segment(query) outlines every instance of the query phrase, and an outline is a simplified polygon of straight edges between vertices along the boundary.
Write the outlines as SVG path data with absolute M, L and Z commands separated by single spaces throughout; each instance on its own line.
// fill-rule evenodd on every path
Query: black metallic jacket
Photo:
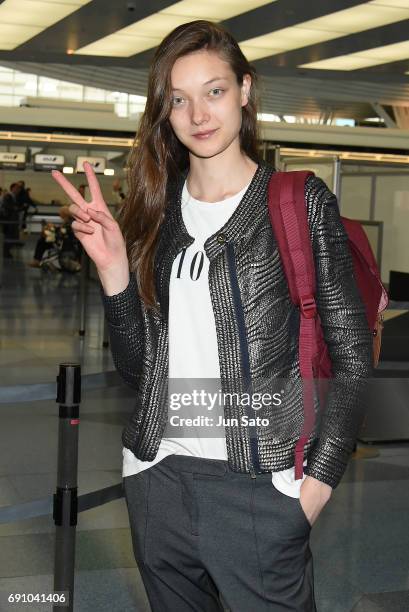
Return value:
M 273 170 L 268 164 L 261 163 L 239 205 L 225 225 L 206 240 L 204 247 L 210 261 L 209 286 L 216 324 L 222 392 L 270 391 L 278 379 L 285 398 L 281 406 L 267 406 L 258 411 L 260 418 L 269 417 L 269 427 L 240 425 L 246 408 L 233 400 L 225 405 L 225 418 L 238 418 L 239 425 L 225 428 L 229 464 L 234 471 L 256 473 L 284 470 L 294 465 L 294 448 L 304 420 L 298 354 L 299 310 L 291 301 L 286 280 L 268 215 L 267 184 Z M 352 262 L 336 199 L 321 179 L 310 177 L 306 184 L 306 201 L 317 276 L 317 305 L 332 362 L 335 383 L 330 391 L 322 417 L 318 419 L 305 448 L 307 463 L 304 472 L 335 488 L 342 477 L 363 417 L 363 391 L 365 380 L 372 376 L 372 338 L 352 271 Z M 181 250 L 193 242 L 183 223 L 181 208 L 183 176 L 169 199 L 158 242 L 155 263 L 155 279 L 160 314 L 146 309 L 139 298 L 134 275 L 125 291 L 112 297 L 102 296 L 109 326 L 112 354 L 116 367 L 123 378 L 136 392 L 135 410 L 123 433 L 123 442 L 139 459 L 150 461 L 155 458 L 167 420 L 168 328 L 169 284 L 173 261 Z

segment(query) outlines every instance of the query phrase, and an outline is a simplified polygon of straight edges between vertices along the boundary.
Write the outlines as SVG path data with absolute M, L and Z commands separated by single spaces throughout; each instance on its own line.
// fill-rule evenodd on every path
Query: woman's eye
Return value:
M 224 91 L 222 90 L 224 89 L 218 88 L 214 88 L 210 91 L 217 94 L 215 95 L 218 96 Z
M 173 106 L 177 106 L 180 105 L 183 99 L 184 98 L 178 97 L 173 97 L 172 102 Z

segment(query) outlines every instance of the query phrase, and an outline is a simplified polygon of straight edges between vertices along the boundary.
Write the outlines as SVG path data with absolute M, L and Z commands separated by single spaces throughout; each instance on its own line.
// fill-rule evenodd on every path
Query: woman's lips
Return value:
M 194 137 L 200 140 L 209 139 L 216 130 L 215 128 L 214 130 L 208 131 L 206 132 L 193 134 Z

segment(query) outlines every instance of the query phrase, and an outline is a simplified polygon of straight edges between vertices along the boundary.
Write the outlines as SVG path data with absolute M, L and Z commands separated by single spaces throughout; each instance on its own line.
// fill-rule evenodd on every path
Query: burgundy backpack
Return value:
M 315 300 L 316 287 L 315 280 L 315 268 L 305 201 L 305 182 L 309 176 L 315 176 L 311 171 L 295 171 L 293 172 L 274 172 L 270 179 L 268 189 L 268 204 L 270 218 L 289 287 L 292 302 L 300 308 L 299 361 L 303 387 L 304 420 L 303 428 L 295 449 L 295 479 L 301 479 L 303 475 L 303 465 L 304 449 L 314 425 L 314 379 L 317 379 L 320 407 L 324 407 L 327 390 L 326 382 L 332 377 L 331 360 L 325 340 Z M 347 233 L 354 267 L 354 274 L 360 294 L 365 306 L 367 319 L 374 336 L 374 366 L 378 364 L 379 357 L 382 327 L 382 312 L 388 304 L 388 296 L 382 283 L 376 261 L 367 237 L 359 221 L 340 217 Z

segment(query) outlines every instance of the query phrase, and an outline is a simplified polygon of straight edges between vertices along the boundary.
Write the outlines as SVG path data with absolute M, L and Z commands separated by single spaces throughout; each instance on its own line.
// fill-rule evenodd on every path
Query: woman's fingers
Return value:
M 93 227 L 87 224 L 82 223 L 78 221 L 73 221 L 72 224 L 72 229 L 77 232 L 80 232 L 88 234 L 93 234 L 95 230 L 94 229 Z
M 83 208 L 87 205 L 85 201 L 77 190 L 64 176 L 61 172 L 57 170 L 53 170 L 51 174 L 56 181 L 62 188 L 72 201 L 76 203 L 79 207 Z
M 79 219 L 85 222 L 88 222 L 91 218 L 87 211 L 81 208 L 76 204 L 73 204 L 68 207 L 68 211 L 71 217 L 73 217 L 77 219 Z
M 98 180 L 92 167 L 89 162 L 84 162 L 83 165 L 84 170 L 87 177 L 88 182 L 92 200 L 95 201 L 101 202 L 105 204 L 103 197 Z
M 104 212 L 95 210 L 89 207 L 87 211 L 90 216 L 92 220 L 98 222 L 104 229 L 111 230 L 115 228 L 116 224 L 114 220 Z

